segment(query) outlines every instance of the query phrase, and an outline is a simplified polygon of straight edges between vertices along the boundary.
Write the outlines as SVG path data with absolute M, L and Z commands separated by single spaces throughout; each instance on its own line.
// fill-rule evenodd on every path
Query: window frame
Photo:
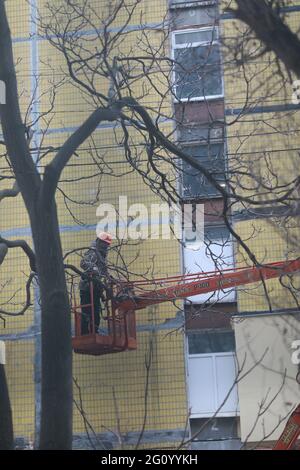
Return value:
M 207 6 L 215 5 L 217 2 L 217 0 L 180 0 L 177 2 L 173 0 L 169 0 L 169 8 L 172 9 L 179 9 L 186 8 L 184 9 L 191 8 L 199 8 Z
M 198 272 L 201 268 L 196 268 L 194 262 L 196 257 L 196 261 L 200 267 L 202 262 L 202 269 L 207 272 L 216 271 L 215 263 L 213 262 L 214 258 L 207 254 L 206 235 L 205 230 L 211 228 L 218 228 L 223 229 L 227 227 L 223 224 L 211 224 L 207 225 L 204 225 L 204 242 L 200 244 L 196 242 L 192 242 L 184 240 L 182 255 L 182 264 L 184 272 L 190 272 L 188 273 Z M 217 302 L 218 304 L 227 303 L 232 304 L 237 302 L 237 287 L 231 287 L 229 288 L 219 289 L 218 291 L 195 295 L 185 299 L 185 304 L 198 305 L 205 303 L 212 305 Z M 233 268 L 235 264 L 232 236 L 228 230 L 229 236 L 225 243 L 221 238 L 210 239 L 209 247 L 218 259 L 218 267 L 224 269 Z M 196 255 L 192 255 L 193 261 L 191 259 L 190 251 L 197 252 L 197 256 L 201 255 L 201 263 L 197 259 Z M 221 249 L 222 257 L 214 251 L 214 246 Z M 217 242 L 222 242 L 221 245 Z
M 172 31 L 172 38 L 171 42 L 172 46 L 172 60 L 175 61 L 175 51 L 178 49 L 187 49 L 191 47 L 195 47 L 211 45 L 216 45 L 220 46 L 219 39 L 219 27 L 214 25 L 214 26 L 203 27 L 199 28 L 191 28 L 179 30 Z M 221 51 L 219 51 L 220 57 L 220 67 L 221 89 L 221 94 L 192 97 L 182 98 L 178 98 L 176 92 L 177 87 L 176 84 L 176 77 L 175 64 L 172 73 L 173 86 L 172 84 L 174 102 L 176 103 L 197 102 L 195 101 L 202 102 L 208 100 L 213 100 L 220 99 L 224 98 L 224 82 L 222 62 Z M 197 41 L 189 43 L 177 44 L 175 38 L 179 35 L 190 33 L 195 33 L 203 31 L 210 31 L 216 31 L 216 39 L 208 41 Z
M 227 358 L 231 358 L 235 365 L 236 375 L 238 370 L 238 363 L 237 358 L 236 351 L 232 352 L 228 352 L 195 354 L 188 354 L 187 358 L 188 370 L 188 378 L 191 374 L 190 370 L 191 368 L 191 361 L 199 359 L 211 359 L 212 363 L 213 387 L 214 406 L 215 410 L 214 411 L 208 410 L 209 411 L 193 412 L 191 410 L 190 419 L 199 418 L 209 418 L 213 416 L 218 418 L 225 417 L 239 417 L 240 415 L 239 401 L 238 388 L 237 383 L 233 384 L 230 394 L 235 393 L 237 398 L 237 405 L 235 409 L 230 411 L 224 411 L 223 407 L 216 413 L 217 408 L 218 410 L 217 393 L 219 384 L 217 370 L 217 359 L 226 357 Z M 191 402 L 190 393 L 190 382 L 188 382 L 188 394 L 189 406 L 192 410 Z

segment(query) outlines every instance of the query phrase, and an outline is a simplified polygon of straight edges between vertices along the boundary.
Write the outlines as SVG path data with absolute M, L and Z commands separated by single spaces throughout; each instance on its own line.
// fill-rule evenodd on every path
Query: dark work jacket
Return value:
M 102 250 L 97 250 L 96 245 L 96 241 L 93 241 L 89 249 L 84 255 L 81 261 L 80 266 L 85 273 L 80 282 L 79 286 L 80 290 L 89 290 L 89 275 L 92 275 L 93 280 L 95 285 L 101 285 L 101 278 L 104 278 L 107 274 L 106 258 L 107 256 L 107 246 L 103 246 Z

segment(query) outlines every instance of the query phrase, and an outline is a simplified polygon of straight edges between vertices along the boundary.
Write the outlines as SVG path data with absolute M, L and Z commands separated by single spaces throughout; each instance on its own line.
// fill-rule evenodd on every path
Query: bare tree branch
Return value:
M 0 191 L 0 203 L 4 198 L 9 197 L 16 197 L 19 193 L 19 189 L 17 181 L 16 181 L 11 189 L 5 189 Z
M 28 257 L 31 270 L 35 272 L 36 270 L 36 261 L 34 252 L 28 244 L 28 243 L 23 240 L 16 240 L 10 241 L 12 240 L 7 240 L 0 236 L 0 243 L 6 245 L 8 249 L 9 248 L 18 248 L 18 247 L 22 248 L 24 252 L 27 256 Z
M 99 124 L 101 121 L 114 121 L 120 116 L 120 110 L 119 106 L 113 106 L 109 108 L 100 108 L 94 111 L 90 116 L 74 133 L 62 146 L 50 164 L 46 166 L 45 170 L 42 193 L 42 198 L 44 202 L 47 200 L 52 201 L 61 173 L 74 153 L 83 142 L 89 137 Z

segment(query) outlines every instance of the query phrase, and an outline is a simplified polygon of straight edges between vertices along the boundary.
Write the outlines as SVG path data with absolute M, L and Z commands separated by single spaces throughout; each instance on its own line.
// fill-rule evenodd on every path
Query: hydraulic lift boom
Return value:
M 248 267 L 229 269 L 204 273 L 189 274 L 178 276 L 133 282 L 124 284 L 123 289 L 131 289 L 133 295 L 129 299 L 117 301 L 116 306 L 124 312 L 130 310 L 137 310 L 166 301 L 173 301 L 197 295 L 235 287 L 273 278 L 278 278 L 284 275 L 291 274 L 300 271 L 300 259 L 295 260 L 270 263 L 259 267 Z
M 300 403 L 297 408 L 294 410 L 289 418 L 284 430 L 274 447 L 273 450 L 291 450 L 293 447 L 297 439 L 300 434 Z

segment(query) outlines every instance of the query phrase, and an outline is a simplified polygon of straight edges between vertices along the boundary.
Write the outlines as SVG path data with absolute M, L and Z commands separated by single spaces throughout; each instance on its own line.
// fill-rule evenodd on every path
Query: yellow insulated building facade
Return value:
M 295 326 L 297 306 L 295 288 L 284 288 L 278 280 L 268 282 L 268 296 L 261 284 L 218 293 L 211 297 L 199 296 L 184 304 L 180 302 L 146 309 L 137 313 L 138 351 L 95 357 L 74 354 L 74 448 L 138 448 L 176 447 L 195 433 L 193 448 L 239 448 L 244 444 L 277 438 L 284 419 L 300 398 L 295 379 L 297 366 L 291 362 L 291 344 L 300 334 Z M 235 63 L 233 39 L 243 37 L 245 27 L 215 1 L 141 0 L 133 11 L 123 7 L 112 20 L 112 2 L 91 0 L 90 28 L 69 29 L 67 34 L 85 38 L 91 49 L 107 28 L 110 35 L 121 33 L 118 48 L 122 57 L 154 54 L 175 59 L 185 71 L 170 68 L 170 61 L 155 62 L 155 67 L 143 70 L 146 79 L 132 79 L 140 70 L 136 64 L 131 69 L 132 93 L 158 121 L 161 131 L 179 141 L 186 151 L 203 162 L 224 187 L 229 178 L 241 196 L 264 201 L 258 208 L 248 202 L 232 204 L 231 215 L 234 229 L 261 263 L 298 257 L 298 219 L 287 217 L 282 204 L 274 204 L 270 187 L 280 188 L 296 175 L 299 133 L 297 109 L 292 105 L 288 85 L 283 86 L 274 71 L 272 59 L 259 59 L 244 66 Z M 57 194 L 57 202 L 62 244 L 69 263 L 79 266 L 80 256 L 95 237 L 95 228 L 104 211 L 114 206 L 118 214 L 124 199 L 134 218 L 141 205 L 149 211 L 140 215 L 138 230 L 144 230 L 152 215 L 152 231 L 169 224 L 152 209 L 162 202 L 157 177 L 149 168 L 142 132 L 130 129 L 129 142 L 130 152 L 126 151 L 122 124 L 105 122 L 98 126 L 92 137 L 81 146 L 62 176 Z M 8 0 L 6 4 L 12 32 L 21 106 L 34 130 L 31 147 L 41 173 L 56 151 L 89 114 L 96 102 L 67 78 L 65 58 L 46 39 L 46 33 L 36 18 L 55 25 L 55 9 L 66 2 L 52 1 L 50 13 L 43 0 L 33 0 L 28 4 L 20 0 Z M 122 242 L 115 240 L 109 253 L 109 269 L 113 275 L 127 274 L 133 279 L 218 269 L 251 264 L 245 251 L 230 235 L 221 217 L 224 201 L 206 179 L 184 166 L 184 175 L 174 171 L 164 150 L 160 149 L 160 170 L 185 201 L 203 204 L 205 211 L 204 246 L 186 240 L 184 248 L 171 236 L 166 240 L 162 236 Z M 0 331 L 0 339 L 6 342 L 6 370 L 12 403 L 15 433 L 20 447 L 38 444 L 41 376 L 40 363 L 40 312 L 37 287 L 34 288 L 34 303 L 24 316 L 6 316 Z M 2 309 L 19 311 L 23 302 L 28 261 L 18 250 L 10 250 L 0 271 Z M 29 222 L 20 196 L 0 201 L 1 236 L 11 239 L 21 238 L 31 243 Z M 97 83 L 97 89 L 106 95 L 111 85 L 108 79 L 78 74 L 87 83 Z M 296 29 L 300 7 L 295 4 L 287 13 L 289 23 Z M 7 175 L 7 165 L 2 157 L 1 170 Z M 270 404 L 261 416 L 260 403 Z M 195 63 L 201 68 L 196 75 L 192 73 Z M 48 39 L 53 41 L 56 35 L 48 31 Z

